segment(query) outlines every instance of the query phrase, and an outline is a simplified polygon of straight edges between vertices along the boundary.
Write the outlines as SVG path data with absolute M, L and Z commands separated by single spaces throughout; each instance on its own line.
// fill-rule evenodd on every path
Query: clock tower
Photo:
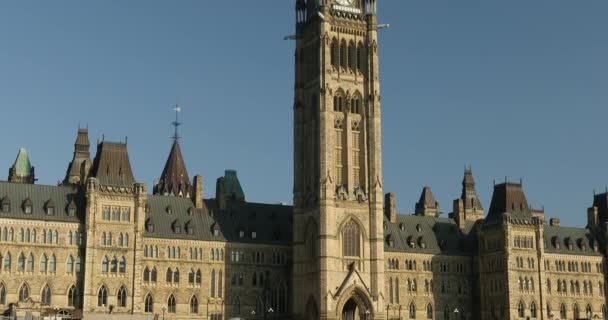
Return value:
M 296 33 L 294 119 L 294 153 L 293 310 L 295 319 L 334 319 L 338 320 L 385 319 L 385 301 L 381 142 L 381 115 L 379 87 L 376 0 L 296 0 Z

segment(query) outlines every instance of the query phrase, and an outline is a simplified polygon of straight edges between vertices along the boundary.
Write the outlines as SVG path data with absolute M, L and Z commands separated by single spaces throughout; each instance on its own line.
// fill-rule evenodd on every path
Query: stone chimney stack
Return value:
M 588 222 L 587 226 L 588 228 L 594 230 L 592 229 L 597 228 L 599 223 L 598 218 L 598 207 L 593 206 L 593 207 L 588 208 L 587 213 Z
M 551 218 L 549 222 L 550 224 L 550 226 L 560 226 L 560 219 L 556 218 Z
M 199 208 L 197 209 L 203 208 L 203 181 L 202 176 L 198 175 L 197 174 L 194 178 L 193 183 L 193 201 L 195 205 L 195 208 Z
M 396 211 L 395 194 L 391 192 L 392 193 L 389 193 L 385 194 L 385 205 L 384 209 L 386 217 L 388 218 L 391 223 L 396 223 Z

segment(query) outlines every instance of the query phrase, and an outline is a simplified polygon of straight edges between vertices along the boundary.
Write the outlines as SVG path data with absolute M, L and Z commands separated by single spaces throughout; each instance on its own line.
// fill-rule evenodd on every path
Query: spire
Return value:
M 417 215 L 432 216 L 439 216 L 439 204 L 435 199 L 431 190 L 430 186 L 425 186 L 422 191 L 419 201 L 416 203 L 415 212 Z
M 465 210 L 471 210 L 476 211 L 478 210 L 483 211 L 483 208 L 476 192 L 475 186 L 475 182 L 473 176 L 472 171 L 469 167 L 469 169 L 465 169 L 464 173 L 464 177 L 462 183 L 462 191 L 461 198 L 463 202 Z
M 181 107 L 177 106 L 174 108 L 176 116 L 175 121 L 171 123 L 175 128 L 171 150 L 159 180 L 155 185 L 153 191 L 154 194 L 168 195 L 188 197 L 192 194 L 192 187 L 181 151 L 179 141 L 178 128 L 181 124 L 178 120 L 178 114 L 181 110 Z
M 20 183 L 24 183 L 33 184 L 35 180 L 34 168 L 31 164 L 29 157 L 25 148 L 20 148 L 18 154 L 14 163 L 9 170 L 9 182 Z
M 66 173 L 63 183 L 64 185 L 71 184 L 77 184 L 81 182 L 81 169 L 82 163 L 86 161 L 86 160 L 91 161 L 90 156 L 90 144 L 88 134 L 88 129 L 79 128 L 77 133 L 77 137 L 74 146 L 74 151 L 73 158 L 68 167 Z

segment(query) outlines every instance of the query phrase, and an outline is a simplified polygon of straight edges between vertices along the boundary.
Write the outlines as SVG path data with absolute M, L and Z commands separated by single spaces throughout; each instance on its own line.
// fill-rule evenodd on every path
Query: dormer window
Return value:
M 399 224 L 399 229 L 403 231 L 405 228 L 404 229 L 404 224 L 402 223 Z
M 74 201 L 75 200 L 71 200 L 69 205 L 68 206 L 67 210 L 68 216 L 70 216 L 72 217 L 76 215 L 76 211 L 77 207 Z
M 154 225 L 151 219 L 148 219 L 146 222 L 146 231 L 151 233 L 154 232 Z
M 560 239 L 557 237 L 553 237 L 552 242 L 553 242 L 553 246 L 557 249 L 560 249 Z
M 0 205 L 3 213 L 9 213 L 11 209 L 11 205 L 10 200 L 7 195 L 2 200 Z
M 194 233 L 194 229 L 192 225 L 191 221 L 188 221 L 186 224 L 186 231 L 189 235 L 193 235 Z
M 45 205 L 45 211 L 47 215 L 55 215 L 55 205 L 53 201 L 52 200 L 48 200 Z
M 175 220 L 173 223 L 173 230 L 175 234 L 180 234 L 181 232 L 181 225 L 179 221 L 180 220 Z
M 387 234 L 386 241 L 388 246 L 392 248 L 394 247 L 394 239 L 390 233 L 388 236 Z
M 172 214 L 172 208 L 171 206 L 167 206 L 166 209 L 166 213 L 170 215 Z
M 410 236 L 407 238 L 407 242 L 410 247 L 413 248 L 415 247 L 415 243 L 412 236 Z
M 244 238 L 245 236 L 245 231 L 243 229 L 239 229 L 238 234 L 239 234 L 239 238 Z
M 189 207 L 187 211 L 188 215 L 191 216 L 193 214 L 194 210 L 192 207 Z
M 424 248 L 422 249 L 426 248 L 426 242 L 425 242 L 423 237 L 422 236 L 418 238 L 418 246 L 419 244 L 420 248 Z
M 252 231 L 251 233 L 251 237 L 252 239 L 256 239 L 257 237 L 257 233 L 256 231 Z
M 416 225 L 416 229 L 418 232 L 422 232 L 422 228 L 420 224 L 418 224 Z
M 216 223 L 215 222 L 212 226 L 212 230 L 211 230 L 214 237 L 219 237 L 220 235 L 220 226 Z
M 23 202 L 22 207 L 23 205 L 23 210 L 25 214 L 32 214 L 33 208 L 32 202 L 30 198 L 28 196 Z

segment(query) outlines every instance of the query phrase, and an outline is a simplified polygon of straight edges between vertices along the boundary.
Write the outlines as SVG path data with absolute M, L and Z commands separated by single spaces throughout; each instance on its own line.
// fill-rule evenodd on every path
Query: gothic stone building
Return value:
M 424 188 L 412 214 L 397 214 L 394 193 L 384 194 L 382 185 L 381 110 L 378 61 L 377 0 L 296 0 L 294 123 L 294 184 L 293 206 L 247 202 L 235 171 L 228 170 L 217 182 L 214 196 L 204 200 L 202 176 L 190 178 L 176 138 L 160 178 L 149 195 L 147 186 L 134 179 L 126 143 L 99 142 L 92 161 L 87 130 L 78 130 L 73 159 L 60 186 L 38 185 L 26 150 L 21 148 L 5 182 L 0 183 L 0 308 L 6 315 L 98 319 L 295 319 L 299 320 L 412 319 L 606 319 L 605 264 L 608 215 L 608 193 L 596 194 L 588 211 L 586 228 L 562 227 L 557 219 L 546 219 L 543 211 L 530 208 L 521 183 L 497 183 L 487 213 L 477 195 L 472 170 L 465 170 L 460 198 L 454 200 L 450 215 L 444 218 L 429 186 Z

